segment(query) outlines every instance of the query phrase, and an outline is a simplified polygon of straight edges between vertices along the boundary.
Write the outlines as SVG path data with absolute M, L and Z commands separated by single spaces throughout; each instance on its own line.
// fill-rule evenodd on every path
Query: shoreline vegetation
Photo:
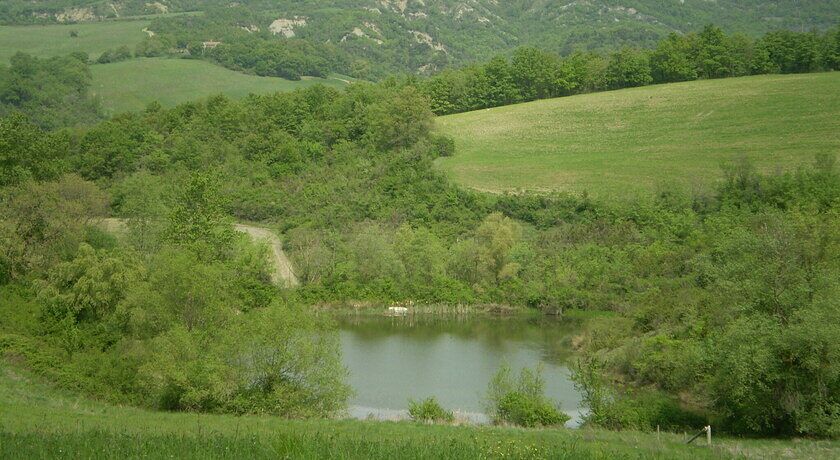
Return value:
M 524 319 L 542 319 L 563 322 L 576 322 L 583 323 L 596 318 L 614 316 L 614 312 L 576 309 L 549 311 L 540 310 L 523 306 L 492 303 L 464 304 L 451 305 L 443 303 L 423 303 L 405 302 L 387 303 L 372 301 L 342 301 L 338 302 L 322 302 L 313 304 L 309 306 L 315 313 L 330 315 L 338 318 L 349 317 L 362 317 L 423 318 L 448 318 L 453 317 L 503 319 L 507 318 Z M 389 309 L 402 307 L 407 308 L 406 312 L 394 312 Z
M 335 302 L 317 303 L 311 306 L 315 311 L 343 315 L 360 315 L 405 317 L 430 315 L 443 316 L 483 315 L 500 317 L 519 316 L 559 316 L 551 315 L 525 307 L 491 303 L 463 304 L 452 305 L 440 303 L 424 303 L 404 302 L 386 303 L 371 301 L 363 301 L 357 302 L 345 301 L 343 302 Z M 407 308 L 405 312 L 396 313 L 388 310 L 392 308 Z
M 457 459 L 498 458 L 548 459 L 565 458 L 646 458 L 695 459 L 746 458 L 833 459 L 840 453 L 840 442 L 805 440 L 761 440 L 715 437 L 712 447 L 685 444 L 686 436 L 681 433 L 647 433 L 632 431 L 617 432 L 595 429 L 528 429 L 488 426 L 457 426 L 411 422 L 389 422 L 346 420 L 288 420 L 277 417 L 156 412 L 104 404 L 53 389 L 5 363 L 0 368 L 0 457 L 9 458 L 89 457 L 122 458 L 134 457 L 159 458 L 174 456 L 180 458 L 289 458 L 404 459 L 438 458 Z

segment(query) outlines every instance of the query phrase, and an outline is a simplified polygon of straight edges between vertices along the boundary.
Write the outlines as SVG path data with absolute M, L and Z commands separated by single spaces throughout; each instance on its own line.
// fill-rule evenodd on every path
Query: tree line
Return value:
M 626 47 L 609 54 L 578 52 L 563 57 L 534 47 L 526 47 L 516 50 L 510 58 L 498 56 L 486 63 L 443 72 L 418 84 L 430 101 L 433 112 L 441 115 L 487 108 L 540 99 L 663 83 L 775 73 L 799 73 L 840 70 L 840 26 L 824 33 L 783 31 L 771 32 L 756 40 L 740 34 L 727 35 L 718 27 L 709 25 L 698 33 L 680 35 L 673 33 L 661 41 L 651 50 Z

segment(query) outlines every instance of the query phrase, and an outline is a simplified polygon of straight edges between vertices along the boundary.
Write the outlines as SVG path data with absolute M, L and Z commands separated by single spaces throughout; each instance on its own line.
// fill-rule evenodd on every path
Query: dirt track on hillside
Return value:
M 272 275 L 272 281 L 278 284 L 284 284 L 288 287 L 295 287 L 299 285 L 299 281 L 294 272 L 291 262 L 285 253 L 282 247 L 282 243 L 277 235 L 269 229 L 242 224 L 236 224 L 235 229 L 240 232 L 248 234 L 254 241 L 265 241 L 271 250 L 272 260 L 274 268 Z
M 269 229 L 245 224 L 235 224 L 236 231 L 247 234 L 255 241 L 266 242 L 269 246 L 272 265 L 274 269 L 271 274 L 272 281 L 277 284 L 281 284 L 287 287 L 297 287 L 300 283 L 296 276 L 291 262 L 283 250 L 282 243 L 278 236 Z M 112 233 L 123 233 L 127 231 L 126 220 L 115 218 L 105 218 L 102 225 L 105 230 Z

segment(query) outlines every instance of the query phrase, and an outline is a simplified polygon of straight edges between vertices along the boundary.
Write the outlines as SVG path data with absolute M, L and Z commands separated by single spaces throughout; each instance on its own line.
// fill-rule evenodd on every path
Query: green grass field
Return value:
M 325 79 L 310 78 L 299 81 L 291 81 L 279 78 L 253 76 L 230 70 L 205 61 L 181 59 L 151 58 L 141 58 L 109 64 L 99 64 L 91 66 L 93 77 L 92 92 L 99 97 L 106 112 L 110 114 L 144 109 L 150 102 L 157 101 L 166 107 L 220 93 L 233 98 L 240 98 L 252 93 L 258 94 L 292 90 L 321 83 L 329 86 L 342 87 L 347 84 L 346 80 L 338 77 Z
M 6 63 L 11 56 L 20 51 L 40 57 L 63 55 L 78 51 L 87 52 L 94 61 L 104 51 L 126 45 L 133 49 L 147 34 L 141 30 L 150 24 L 149 20 L 127 21 L 107 21 L 66 25 L 4 26 L 0 26 L 0 63 Z M 78 31 L 78 37 L 70 37 L 70 31 Z
M 538 190 L 588 191 L 593 196 L 618 197 L 649 191 L 672 182 L 691 189 L 704 188 L 720 178 L 722 162 L 744 156 L 753 160 L 760 169 L 768 171 L 813 162 L 816 153 L 840 154 L 840 73 L 762 76 L 660 85 L 560 98 L 442 117 L 437 121 L 439 130 L 456 138 L 456 155 L 439 160 L 438 165 L 460 185 L 488 191 Z
M 273 417 L 207 415 L 153 412 L 98 403 L 53 389 L 33 380 L 23 372 L 0 361 L 0 458 L 347 458 L 410 459 L 414 458 L 455 459 L 502 458 L 665 458 L 669 459 L 740 458 L 836 458 L 840 453 L 840 443 L 825 441 L 740 440 L 716 438 L 712 449 L 701 445 L 685 446 L 683 434 L 663 434 L 659 438 L 654 434 L 583 429 L 578 430 L 560 429 L 528 430 L 509 428 L 463 426 L 437 426 L 404 422 L 368 422 L 349 420 L 290 421 Z

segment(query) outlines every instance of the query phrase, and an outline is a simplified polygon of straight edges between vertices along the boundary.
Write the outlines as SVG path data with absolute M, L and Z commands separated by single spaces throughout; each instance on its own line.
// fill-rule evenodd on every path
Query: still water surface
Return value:
M 344 362 L 350 373 L 350 382 L 357 394 L 350 402 L 350 414 L 357 418 L 397 419 L 406 417 L 408 400 L 435 396 L 444 407 L 460 412 L 461 416 L 479 423 L 486 422 L 482 401 L 489 382 L 500 366 L 506 362 L 517 372 L 522 367 L 535 367 L 542 363 L 547 395 L 573 418 L 568 425 L 575 426 L 580 422 L 580 397 L 569 377 L 568 363 L 572 357 L 570 346 L 571 337 L 578 332 L 576 323 L 542 318 L 532 319 L 510 318 L 466 318 L 352 317 L 339 320 Z

